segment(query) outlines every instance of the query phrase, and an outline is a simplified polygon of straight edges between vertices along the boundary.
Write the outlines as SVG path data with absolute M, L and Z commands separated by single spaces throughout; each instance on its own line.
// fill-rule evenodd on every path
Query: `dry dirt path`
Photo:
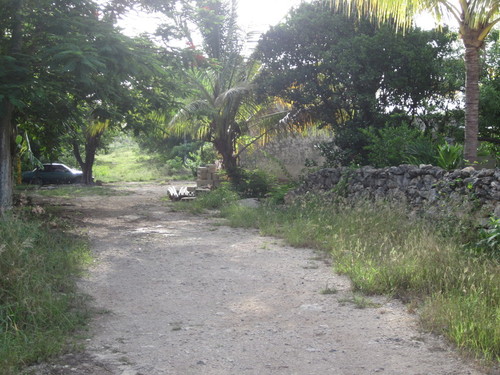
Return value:
M 74 198 L 66 209 L 81 220 L 89 235 L 96 261 L 80 284 L 81 289 L 93 297 L 93 304 L 100 313 L 93 319 L 83 353 L 65 355 L 52 364 L 31 369 L 34 374 L 160 375 L 167 374 L 238 375 L 242 374 L 355 375 L 373 374 L 400 375 L 477 375 L 485 373 L 461 360 L 442 340 L 420 332 L 412 315 L 397 301 L 374 297 L 379 306 L 361 309 L 346 300 L 352 298 L 348 279 L 334 275 L 331 268 L 311 250 L 288 247 L 276 239 L 261 237 L 256 230 L 234 229 L 220 225 L 220 220 L 173 211 L 161 198 L 166 195 L 166 186 L 137 185 L 126 186 L 132 194 L 125 196 Z M 321 294 L 326 287 L 339 291 L 334 294 Z

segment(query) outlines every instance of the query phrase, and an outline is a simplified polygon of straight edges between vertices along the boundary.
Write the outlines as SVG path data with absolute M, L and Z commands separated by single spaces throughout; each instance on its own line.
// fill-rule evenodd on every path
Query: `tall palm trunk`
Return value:
M 465 98 L 465 130 L 464 157 L 468 165 L 472 165 L 477 161 L 478 139 L 479 107 L 479 86 L 480 64 L 480 53 L 481 43 L 475 38 L 464 35 L 463 38 L 466 49 L 465 54 L 466 77 Z

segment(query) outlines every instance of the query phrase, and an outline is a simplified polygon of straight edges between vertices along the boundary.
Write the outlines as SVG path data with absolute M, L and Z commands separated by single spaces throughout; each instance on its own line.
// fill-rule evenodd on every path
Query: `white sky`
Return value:
M 238 7 L 239 25 L 245 32 L 256 31 L 263 34 L 271 26 L 278 24 L 284 18 L 291 8 L 300 4 L 303 0 L 238 0 Z M 129 15 L 126 19 L 120 21 L 118 25 L 124 29 L 125 34 L 132 36 L 145 32 L 153 33 L 159 22 L 158 18 L 153 15 L 149 15 L 134 13 Z M 433 27 L 434 23 L 430 15 L 417 17 L 417 24 L 424 29 L 429 29 Z

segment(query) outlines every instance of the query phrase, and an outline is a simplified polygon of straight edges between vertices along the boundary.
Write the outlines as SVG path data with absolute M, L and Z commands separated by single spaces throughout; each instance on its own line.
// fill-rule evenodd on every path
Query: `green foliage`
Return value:
M 190 211 L 194 213 L 198 213 L 208 209 L 208 210 L 219 209 L 230 205 L 240 199 L 239 195 L 237 194 L 229 183 L 222 183 L 220 186 L 209 192 L 204 193 L 199 195 L 194 201 L 190 202 L 181 202 L 177 203 L 177 207 L 181 208 L 181 209 L 185 208 Z
M 194 176 L 196 176 L 198 167 L 203 166 L 209 164 L 214 164 L 218 158 L 217 153 L 212 144 L 208 142 L 203 142 L 199 148 L 189 153 L 187 158 L 185 162 L 185 166 L 191 170 Z
M 437 165 L 442 168 L 447 170 L 451 170 L 456 169 L 463 165 L 463 146 L 459 144 L 454 145 L 447 143 L 440 145 L 438 147 Z
M 364 147 L 369 153 L 367 159 L 368 163 L 376 167 L 381 167 L 399 165 L 411 161 L 432 160 L 432 156 L 435 151 L 429 155 L 424 153 L 432 148 L 432 141 L 423 135 L 421 131 L 404 124 L 400 126 L 388 126 L 380 129 L 368 128 L 361 131 L 367 137 L 368 145 Z
M 360 126 L 348 126 L 353 124 L 349 124 L 337 130 L 334 140 L 330 142 L 324 142 L 317 145 L 321 154 L 325 159 L 324 166 L 333 168 L 341 166 L 353 164 L 364 165 L 368 164 L 368 151 L 364 148 L 368 143 L 366 136 L 360 130 Z
M 500 106 L 497 104 L 500 103 L 500 34 L 499 30 L 492 30 L 486 41 L 484 70 L 482 75 L 480 88 L 479 115 L 479 134 L 483 141 L 489 142 L 490 147 L 493 146 L 497 155 L 500 154 Z
M 59 230 L 49 229 L 48 223 L 53 227 L 62 224 L 53 218 L 45 218 L 45 224 L 40 221 L 21 217 L 12 216 L 0 219 L 0 374 L 16 374 L 20 366 L 43 360 L 60 353 L 64 348 L 73 330 L 81 327 L 86 317 L 82 304 L 86 299 L 77 293 L 75 283 L 75 276 L 79 274 L 82 264 L 89 260 L 89 253 L 86 243 L 73 235 L 64 234 Z
M 302 4 L 291 12 L 286 20 L 263 35 L 257 49 L 257 55 L 263 64 L 260 76 L 257 81 L 262 96 L 277 95 L 292 103 L 302 116 L 306 113 L 324 124 L 333 125 L 335 129 L 350 121 L 355 121 L 358 126 L 378 125 L 378 116 L 384 114 L 384 109 L 395 108 L 406 113 L 414 113 L 429 102 L 440 103 L 442 98 L 456 92 L 460 86 L 446 76 L 442 63 L 452 53 L 452 35 L 445 32 L 425 31 L 410 29 L 404 33 L 397 33 L 388 25 L 379 26 L 365 18 L 354 15 L 349 17 L 330 9 L 327 3 L 320 1 Z
M 276 183 L 276 179 L 272 176 L 264 171 L 258 170 L 240 170 L 240 175 L 234 187 L 237 192 L 244 198 L 263 198 L 272 191 Z
M 114 128 L 137 128 L 151 122 L 150 113 L 159 108 L 170 109 L 175 106 L 173 94 L 182 95 L 181 86 L 170 68 L 174 61 L 169 55 L 159 53 L 158 47 L 144 37 L 132 39 L 120 33 L 113 23 L 117 14 L 116 3 L 103 5 L 93 1 L 67 0 L 61 1 L 27 0 L 10 2 L 18 7 L 8 6 L 5 18 L 20 21 L 15 30 L 20 32 L 19 39 L 13 34 L 14 22 L 4 22 L 0 44 L 0 97 L 4 96 L 4 91 L 16 97 L 10 101 L 16 108 L 14 122 L 27 133 L 32 141 L 33 152 L 38 158 L 53 161 L 69 150 L 75 153 L 72 164 L 75 159 L 83 171 L 85 181 L 90 182 L 95 151 L 107 144 L 105 134 Z M 18 40 L 16 53 L 10 53 L 15 40 Z
M 434 165 L 436 162 L 437 154 L 437 150 L 436 145 L 430 138 L 422 136 L 414 140 L 409 142 L 406 146 L 405 153 L 404 157 L 405 163 L 410 164 L 418 165 L 423 164 L 429 164 Z
M 492 216 L 489 220 L 487 227 L 480 230 L 479 236 L 480 240 L 476 244 L 478 250 L 495 256 L 500 259 L 500 218 Z
M 329 252 L 333 258 L 336 271 L 347 275 L 351 278 L 355 290 L 370 294 L 374 293 L 389 294 L 415 304 L 422 302 L 425 309 L 422 318 L 427 328 L 446 336 L 460 347 L 492 360 L 500 360 L 500 340 L 498 307 L 500 303 L 500 259 L 464 251 L 463 232 L 475 230 L 471 226 L 467 215 L 449 217 L 434 215 L 431 220 L 424 217 L 411 216 L 406 207 L 385 202 L 360 201 L 356 202 L 330 201 L 314 194 L 297 200 L 292 205 L 278 206 L 269 203 L 256 209 L 231 206 L 222 211 L 231 225 L 258 227 L 262 234 L 284 237 L 291 245 L 313 247 Z
M 270 192 L 266 195 L 268 201 L 274 204 L 281 204 L 285 203 L 285 195 L 292 190 L 297 187 L 297 183 L 293 182 L 292 183 L 284 184 L 278 184 L 273 187 Z

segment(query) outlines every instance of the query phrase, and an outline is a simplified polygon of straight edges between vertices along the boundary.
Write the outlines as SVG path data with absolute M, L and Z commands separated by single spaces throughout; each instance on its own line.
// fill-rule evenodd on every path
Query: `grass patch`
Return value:
M 185 210 L 192 213 L 201 213 L 207 210 L 211 210 L 218 209 L 222 207 L 232 206 L 239 198 L 238 194 L 234 191 L 232 189 L 229 184 L 223 183 L 220 187 L 212 191 L 199 195 L 195 200 L 187 202 L 182 201 L 174 203 L 174 208 L 181 210 Z
M 344 304 L 348 303 L 353 304 L 356 308 L 360 309 L 371 308 L 377 308 L 381 307 L 381 305 L 372 301 L 364 296 L 356 294 L 355 294 L 350 297 L 339 299 L 339 304 Z
M 95 180 L 100 180 L 104 182 L 130 182 L 153 181 L 162 181 L 180 179 L 192 179 L 192 173 L 186 169 L 163 162 L 159 157 L 142 152 L 136 142 L 127 138 L 118 138 L 109 148 L 108 153 L 97 155 L 93 171 Z
M 17 374 L 22 366 L 43 360 L 60 353 L 67 346 L 69 334 L 84 325 L 87 315 L 84 305 L 85 298 L 77 293 L 74 278 L 82 270 L 82 265 L 90 260 L 90 254 L 86 242 L 72 235 L 49 229 L 47 224 L 51 219 L 40 221 L 12 215 L 0 219 L 0 374 Z
M 356 203 L 330 202 L 318 196 L 309 196 L 291 205 L 264 204 L 259 208 L 251 208 L 228 204 L 222 206 L 221 212 L 232 226 L 259 228 L 262 234 L 285 238 L 292 245 L 316 248 L 331 254 L 336 272 L 350 276 L 355 291 L 365 294 L 385 294 L 400 298 L 406 302 L 422 307 L 421 319 L 424 326 L 447 337 L 460 348 L 473 352 L 479 357 L 495 361 L 500 360 L 500 260 L 496 253 L 475 252 L 470 244 L 464 243 L 464 239 L 469 241 L 475 229 L 471 227 L 469 215 L 426 218 L 410 215 L 405 206 L 383 202 L 360 201 Z
M 331 295 L 339 293 L 337 292 L 339 291 L 335 288 L 331 287 L 327 287 L 319 292 L 321 293 L 319 294 L 326 295 Z

